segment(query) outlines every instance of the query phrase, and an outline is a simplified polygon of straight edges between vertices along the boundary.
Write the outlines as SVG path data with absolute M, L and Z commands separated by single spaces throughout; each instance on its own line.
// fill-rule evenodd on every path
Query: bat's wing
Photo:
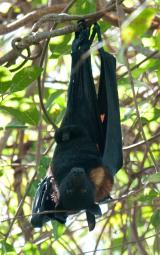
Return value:
M 101 124 L 98 120 L 98 112 L 97 97 L 94 84 L 91 65 L 90 48 L 91 44 L 90 35 L 90 29 L 85 26 L 85 22 L 82 22 L 79 32 L 76 33 L 76 37 L 72 44 L 72 61 L 70 82 L 68 92 L 68 99 L 66 113 L 61 126 L 72 125 L 76 125 L 82 128 L 87 132 L 88 136 L 91 140 L 97 144 L 100 139 L 101 131 Z
M 99 50 L 101 62 L 100 78 L 98 98 L 98 105 L 101 122 L 101 124 L 103 131 L 103 138 L 99 141 L 99 145 L 101 152 L 103 156 L 103 164 L 108 170 L 111 175 L 115 175 L 117 171 L 121 168 L 123 163 L 122 150 L 122 136 L 121 132 L 120 119 L 119 104 L 117 87 L 116 76 L 116 59 L 109 53 L 105 52 L 103 48 L 100 48 Z M 98 34 L 99 42 L 101 42 L 101 38 L 99 26 L 96 23 L 95 28 Z
M 49 179 L 50 178 L 45 177 L 41 183 L 39 184 L 34 200 L 32 210 L 31 222 L 34 228 L 35 227 L 42 227 L 43 223 L 44 223 L 50 220 L 53 214 L 45 213 L 43 212 L 47 211 L 56 209 L 55 208 L 55 204 L 51 201 L 51 196 L 50 192 L 51 188 L 51 183 Z
M 76 32 L 76 37 L 72 45 L 72 61 L 71 76 L 68 94 L 68 101 L 66 114 L 62 123 L 62 127 L 68 124 L 74 124 L 82 127 L 88 134 L 92 141 L 98 145 L 103 160 L 103 164 L 112 176 L 122 167 L 122 140 L 120 122 L 119 105 L 116 78 L 116 60 L 112 55 L 104 51 L 100 44 L 99 53 L 101 61 L 100 80 L 99 84 L 98 101 L 97 99 L 91 66 L 90 49 L 91 45 L 96 34 L 98 34 L 98 39 L 99 43 L 102 43 L 99 26 L 95 23 L 91 37 L 90 34 L 90 29 L 85 26 L 85 22 L 80 24 L 83 26 L 77 34 Z
M 32 210 L 31 222 L 34 228 L 35 227 L 42 227 L 43 224 L 50 220 L 54 220 L 55 219 L 64 224 L 66 221 L 67 216 L 60 212 L 58 213 L 56 213 L 57 208 L 56 201 L 53 201 L 57 199 L 57 188 L 55 183 L 54 182 L 54 178 L 51 176 L 48 177 L 45 177 L 39 184 L 33 203 Z

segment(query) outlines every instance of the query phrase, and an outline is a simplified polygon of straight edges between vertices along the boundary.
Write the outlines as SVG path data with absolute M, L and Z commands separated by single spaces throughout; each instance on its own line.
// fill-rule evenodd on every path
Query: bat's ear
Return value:
M 87 220 L 89 229 L 89 231 L 92 231 L 95 227 L 96 221 L 95 220 L 95 216 L 87 210 L 86 213 Z
M 89 211 L 91 214 L 101 216 L 102 214 L 100 207 L 98 204 L 94 204 L 89 208 L 86 210 Z

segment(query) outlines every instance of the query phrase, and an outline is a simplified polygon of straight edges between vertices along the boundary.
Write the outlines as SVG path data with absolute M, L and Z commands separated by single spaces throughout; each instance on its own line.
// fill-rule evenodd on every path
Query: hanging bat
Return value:
M 101 38 L 99 26 L 95 24 L 90 37 L 90 30 L 85 24 L 85 22 L 81 22 L 80 29 L 76 34 L 75 39 L 72 45 L 72 59 L 71 76 L 68 91 L 68 98 L 66 112 L 60 127 L 55 133 L 56 147 L 53 157 L 50 171 L 45 179 L 40 185 L 37 192 L 33 206 L 33 213 L 41 213 L 39 214 L 33 214 L 31 221 L 34 227 L 41 226 L 49 220 L 56 220 L 64 224 L 69 214 L 77 213 L 82 210 L 86 211 L 89 230 L 93 230 L 95 226 L 95 215 L 101 215 L 101 210 L 99 204 L 106 201 L 110 198 L 110 192 L 114 182 L 113 178 L 116 173 L 122 166 L 122 143 L 120 123 L 119 105 L 116 78 L 116 59 L 102 48 L 99 49 L 101 64 L 99 86 L 98 95 L 96 93 L 92 71 L 90 54 L 88 54 L 93 40 L 97 33 L 99 42 L 101 42 Z M 52 214 L 44 211 L 53 211 Z

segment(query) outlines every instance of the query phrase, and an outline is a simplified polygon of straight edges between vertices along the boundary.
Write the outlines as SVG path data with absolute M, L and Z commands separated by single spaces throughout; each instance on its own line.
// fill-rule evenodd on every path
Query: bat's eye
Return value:
M 83 194 L 86 194 L 87 193 L 87 189 L 82 189 L 79 191 Z
M 67 189 L 66 192 L 67 195 L 71 195 L 73 192 L 73 190 L 71 189 Z

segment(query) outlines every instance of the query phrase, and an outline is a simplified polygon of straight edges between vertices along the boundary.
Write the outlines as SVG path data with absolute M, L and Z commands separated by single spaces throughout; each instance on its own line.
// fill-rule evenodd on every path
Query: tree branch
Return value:
M 128 146 L 123 147 L 123 149 L 124 151 L 131 150 L 140 146 L 145 145 L 146 141 L 144 140 L 141 141 L 133 144 L 132 144 Z M 160 138 L 160 133 L 157 133 L 157 134 L 148 139 L 147 140 L 148 143 L 153 142 L 154 142 L 155 139 L 156 141 L 159 136 Z
M 21 38 L 17 38 L 13 40 L 13 47 L 14 45 L 18 52 L 17 52 L 14 50 L 12 50 L 0 59 L 0 65 L 2 65 L 7 62 L 11 62 L 17 57 L 18 57 L 22 50 L 23 50 L 31 45 L 35 43 L 39 43 L 41 41 L 46 39 L 50 39 L 52 37 L 58 36 L 66 34 L 73 32 L 75 32 L 79 29 L 78 28 L 77 24 L 74 25 L 66 26 L 63 28 L 52 31 L 42 32 L 34 34 L 31 34 L 27 36 L 22 39 Z M 111 11 L 115 9 L 115 1 L 110 2 L 112 3 L 107 4 L 107 6 L 103 9 L 95 13 L 81 16 L 81 19 L 87 19 L 88 26 L 92 24 L 99 19 L 104 16 L 105 13 Z M 125 0 L 118 0 L 119 4 L 120 4 Z M 58 20 L 60 18 L 58 17 L 62 15 L 57 15 Z M 78 20 L 80 17 L 79 15 L 79 17 Z M 16 46 L 15 44 L 16 42 Z
M 29 13 L 22 18 L 11 23 L 6 25 L 0 25 L 0 35 L 6 34 L 15 30 L 19 28 L 28 24 L 29 23 L 33 23 L 37 21 L 38 19 L 44 15 L 51 13 L 58 13 L 62 11 L 65 8 L 66 4 L 58 4 L 48 7 L 42 8 L 35 11 L 33 11 Z

